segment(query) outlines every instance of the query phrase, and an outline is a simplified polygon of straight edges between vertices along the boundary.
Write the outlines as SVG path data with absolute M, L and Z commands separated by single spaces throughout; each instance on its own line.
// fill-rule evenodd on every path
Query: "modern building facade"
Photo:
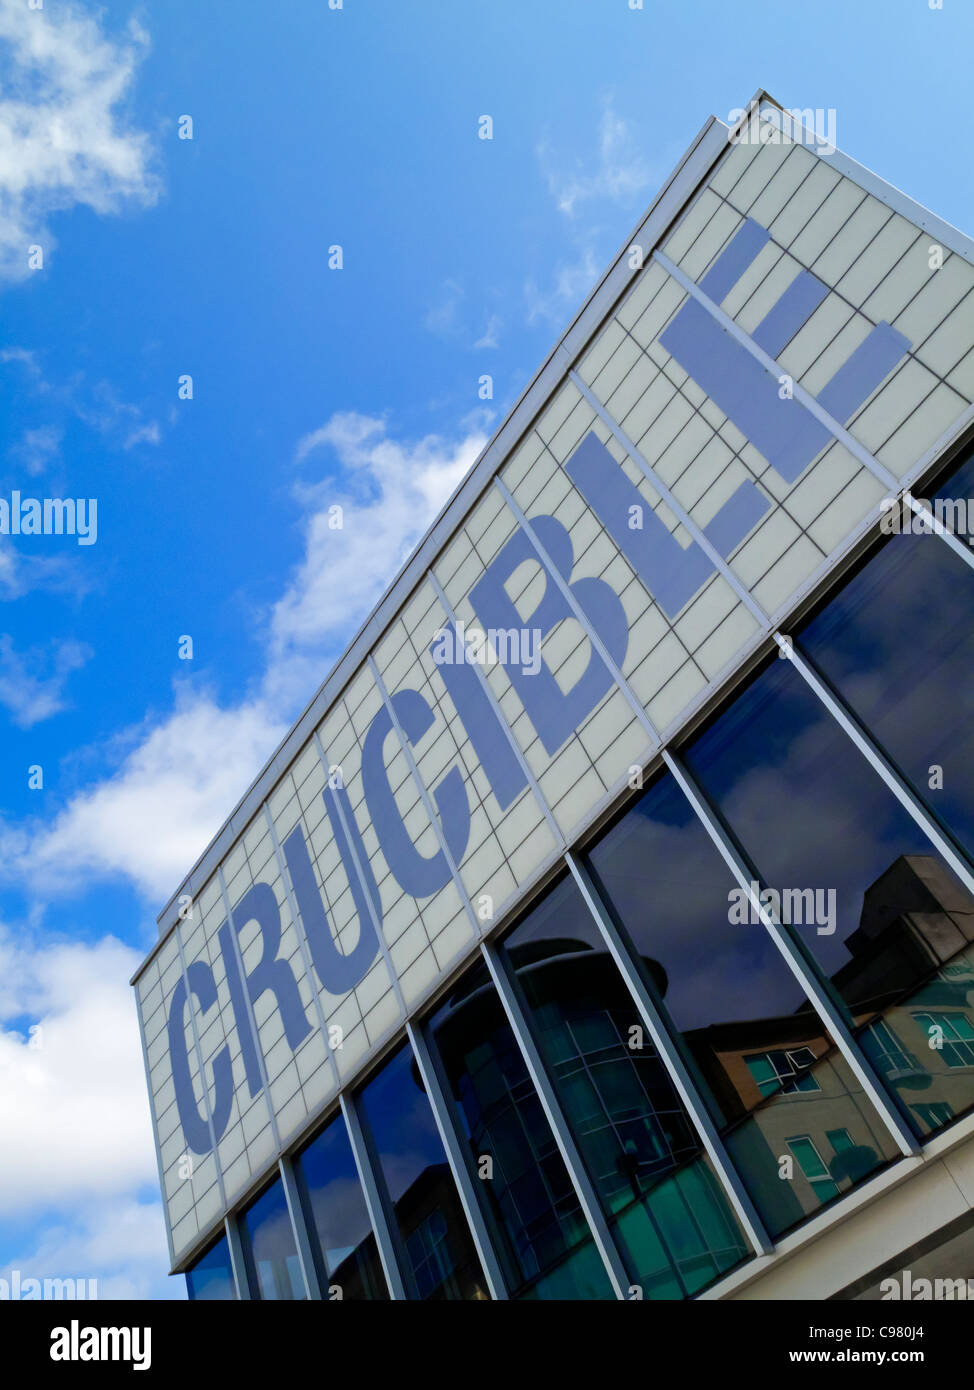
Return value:
M 135 978 L 172 1262 L 195 1298 L 492 1299 L 876 1298 L 890 1272 L 974 1268 L 974 512 L 974 243 L 838 151 L 761 92 L 733 128 L 711 118 L 563 337 L 299 721 L 159 918 L 159 939 Z

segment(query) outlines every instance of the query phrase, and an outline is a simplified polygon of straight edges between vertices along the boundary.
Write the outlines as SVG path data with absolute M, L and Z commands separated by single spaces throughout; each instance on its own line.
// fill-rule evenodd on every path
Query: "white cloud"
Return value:
M 386 586 L 484 447 L 486 436 L 478 429 L 451 443 L 433 435 L 405 445 L 389 437 L 384 421 L 352 413 L 340 413 L 300 441 L 297 452 L 299 462 L 322 449 L 332 450 L 341 471 L 318 483 L 301 486 L 298 495 L 307 507 L 304 557 L 284 595 L 274 607 L 270 622 L 271 648 L 265 689 L 271 701 L 296 697 L 296 682 L 308 689 L 306 662 L 329 651 L 336 656 L 336 636 L 346 637 L 377 602 Z M 332 525 L 333 506 L 342 507 L 341 529 Z
M 594 163 L 587 166 L 574 155 L 570 161 L 559 155 L 546 135 L 535 148 L 542 173 L 559 210 L 572 221 L 572 233 L 577 249 L 574 259 L 562 259 L 552 267 L 553 282 L 549 289 L 540 288 L 536 279 L 527 280 L 524 291 L 529 325 L 542 320 L 563 329 L 571 313 L 578 309 L 597 281 L 604 256 L 599 248 L 605 239 L 601 227 L 581 224 L 578 214 L 584 204 L 633 206 L 643 199 L 660 170 L 654 170 L 639 150 L 637 137 L 630 122 L 614 113 L 611 97 L 605 97 L 598 132 L 598 153 Z
M 588 247 L 575 262 L 563 263 L 556 268 L 552 287 L 547 291 L 541 291 L 534 280 L 529 280 L 525 286 L 525 297 L 529 325 L 540 320 L 544 320 L 564 329 L 569 314 L 579 308 L 597 281 L 599 269 L 593 250 Z
M 13 1270 L 19 1270 L 22 1288 L 25 1278 L 85 1280 L 86 1298 L 94 1293 L 98 1300 L 186 1299 L 184 1278 L 166 1275 L 167 1245 L 161 1201 L 140 1201 L 136 1196 L 123 1193 L 107 1198 L 73 1205 L 54 1220 L 41 1224 L 27 1247 L 12 1256 L 0 1270 L 0 1276 L 10 1282 Z
M 299 484 L 298 495 L 305 507 L 304 554 L 286 590 L 267 617 L 267 662 L 255 689 L 237 703 L 223 707 L 207 695 L 178 691 L 175 710 L 161 721 L 127 732 L 128 751 L 115 772 L 76 794 L 51 821 L 21 822 L 0 834 L 4 874 L 62 894 L 99 876 L 126 877 L 150 900 L 161 905 L 178 886 L 287 731 L 292 713 L 310 699 L 344 646 L 487 442 L 478 420 L 461 439 L 449 443 L 433 435 L 409 444 L 391 439 L 382 420 L 344 412 L 298 442 L 298 461 L 328 448 L 339 465 L 324 481 Z M 328 526 L 332 505 L 343 508 L 342 529 Z
M 82 875 L 87 883 L 96 876 L 127 876 L 144 895 L 162 906 L 231 811 L 285 732 L 287 726 L 259 700 L 224 709 L 207 697 L 183 697 L 172 715 L 146 733 L 112 775 L 76 795 L 50 824 L 8 831 L 4 838 L 8 865 L 51 891 L 69 891 Z
M 459 331 L 458 319 L 460 306 L 465 294 L 462 286 L 454 280 L 447 279 L 441 288 L 441 293 L 436 303 L 427 311 L 425 325 L 428 330 L 438 336 L 450 336 Z
M 0 1215 L 9 1218 L 65 1202 L 105 1196 L 157 1180 L 136 1014 L 127 980 L 139 962 L 138 953 L 109 936 L 93 945 L 68 941 L 38 948 L 18 943 L 4 930 L 0 938 L 0 1132 L 7 1136 L 0 1148 Z M 10 1027 L 10 1022 L 27 1016 L 36 1030 L 30 1037 Z
M 150 203 L 157 192 L 151 171 L 148 135 L 129 127 L 118 108 L 125 98 L 147 41 L 144 32 L 132 23 L 124 40 L 108 39 L 95 19 L 68 3 L 33 10 L 22 0 L 0 0 L 0 44 L 5 45 L 16 79 L 7 83 L 0 104 L 0 278 L 17 279 L 28 276 L 27 247 L 36 242 L 48 249 L 55 243 L 47 222 L 52 213 L 82 204 L 100 213 L 112 212 L 125 202 Z
M 6 708 L 17 726 L 27 729 L 65 709 L 64 688 L 70 674 L 84 665 L 93 653 L 89 647 L 72 639 L 56 641 L 29 648 L 23 653 L 18 653 L 9 634 L 0 634 L 0 704 Z
M 161 1204 L 139 1198 L 158 1181 L 135 1006 L 127 979 L 139 963 L 139 953 L 108 936 L 92 944 L 60 942 L 41 947 L 15 940 L 10 932 L 0 928 L 0 1134 L 0 1219 L 37 1221 L 29 1246 L 10 1257 L 0 1276 L 8 1278 L 15 1267 L 23 1277 L 97 1278 L 99 1298 L 182 1296 L 176 1281 L 165 1281 L 166 1240 Z
M 484 333 L 473 344 L 474 350 L 495 349 L 499 346 L 499 334 L 504 322 L 499 315 L 491 313 L 488 318 Z
M 39 474 L 58 456 L 63 433 L 60 427 L 53 425 L 47 425 L 25 430 L 19 441 L 10 448 L 10 457 L 33 477 Z
M 594 169 L 584 172 L 577 158 L 571 168 L 556 167 L 556 156 L 546 137 L 538 144 L 537 153 L 550 190 L 560 211 L 570 218 L 574 216 L 580 204 L 594 200 L 605 200 L 629 205 L 646 192 L 652 180 L 652 170 L 641 153 L 630 122 L 616 115 L 612 107 L 611 98 L 605 98 L 599 126 L 597 162 Z

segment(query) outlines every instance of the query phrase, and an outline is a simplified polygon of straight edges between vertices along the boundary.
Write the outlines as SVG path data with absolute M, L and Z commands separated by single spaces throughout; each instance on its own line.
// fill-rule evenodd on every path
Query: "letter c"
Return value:
M 169 1048 L 178 1113 L 188 1146 L 197 1154 L 206 1155 L 213 1147 L 208 1120 L 200 1112 L 193 1087 L 185 1036 L 185 1009 L 189 992 L 195 995 L 203 1013 L 207 1012 L 217 1001 L 217 991 L 211 967 L 202 961 L 195 961 L 187 967 L 185 979 L 179 978 L 170 1003 L 168 1023 Z M 217 1142 L 222 1136 L 230 1114 L 234 1093 L 229 1045 L 225 1045 L 214 1057 L 212 1064 L 215 1092 L 215 1100 L 212 1117 L 213 1132 Z

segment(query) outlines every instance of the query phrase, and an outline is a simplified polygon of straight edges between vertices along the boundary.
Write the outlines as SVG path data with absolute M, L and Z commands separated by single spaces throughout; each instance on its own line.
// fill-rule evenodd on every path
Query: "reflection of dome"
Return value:
M 588 942 L 575 938 L 552 937 L 527 941 L 507 948 L 507 953 L 516 973 L 535 975 L 542 967 L 551 966 L 567 980 L 599 978 L 607 966 L 611 966 L 611 979 L 614 990 L 618 992 L 620 981 L 619 973 L 606 950 L 593 948 Z M 490 995 L 494 997 L 486 966 L 480 963 L 465 976 L 458 987 L 449 997 L 449 1006 L 454 1009 L 479 994 L 488 986 Z M 668 976 L 661 963 L 649 957 L 644 956 L 639 958 L 646 973 L 661 998 L 668 988 Z M 594 978 L 590 973 L 593 969 L 598 973 Z

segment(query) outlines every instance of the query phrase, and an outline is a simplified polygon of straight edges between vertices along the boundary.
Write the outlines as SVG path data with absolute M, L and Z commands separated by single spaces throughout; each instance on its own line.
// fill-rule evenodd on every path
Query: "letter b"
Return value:
M 504 661 L 505 669 L 549 756 L 554 754 L 613 686 L 613 676 L 593 646 L 585 670 L 569 691 L 563 693 L 548 665 L 542 660 L 540 670 L 533 676 L 511 658 Z M 573 608 L 545 565 L 546 591 L 532 614 L 522 617 L 506 590 L 506 582 L 524 561 L 541 562 L 526 532 L 520 528 L 508 541 L 471 591 L 470 599 L 484 628 L 517 629 L 528 626 L 540 629 L 543 638 L 565 619 L 576 618 Z M 574 561 L 572 542 L 567 530 L 552 516 L 538 516 L 529 522 L 539 541 L 575 599 L 578 606 L 616 664 L 621 667 L 628 645 L 628 626 L 622 602 L 606 582 L 595 578 L 583 578 L 569 583 Z

